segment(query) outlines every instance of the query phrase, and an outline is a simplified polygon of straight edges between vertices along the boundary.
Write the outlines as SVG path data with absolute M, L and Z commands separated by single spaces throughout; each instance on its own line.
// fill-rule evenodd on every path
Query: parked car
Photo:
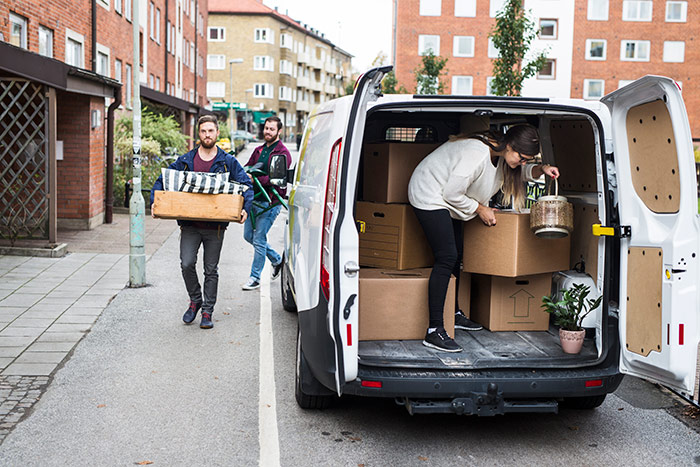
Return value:
M 341 395 L 393 398 L 412 413 L 442 412 L 489 415 L 513 412 L 556 412 L 560 404 L 581 408 L 595 408 L 620 384 L 623 374 L 646 378 L 692 397 L 698 390 L 697 360 L 700 331 L 698 293 L 699 232 L 693 147 L 686 110 L 678 85 L 667 77 L 645 76 L 595 101 L 575 99 L 478 96 L 381 95 L 381 79 L 392 67 L 372 68 L 360 78 L 354 94 L 320 104 L 308 118 L 289 199 L 281 288 L 284 309 L 298 313 L 295 392 L 298 404 L 304 408 L 323 408 Z M 387 311 L 363 300 L 360 284 L 361 266 L 357 207 L 364 195 L 366 144 L 401 140 L 408 147 L 418 141 L 440 144 L 477 121 L 497 130 L 527 121 L 540 129 L 543 162 L 557 165 L 561 171 L 559 190 L 575 205 L 574 230 L 571 234 L 571 269 L 584 267 L 604 301 L 583 347 L 589 350 L 573 356 L 559 352 L 555 325 L 545 332 L 458 332 L 455 338 L 465 351 L 454 355 L 428 351 L 419 341 L 401 340 L 365 341 L 359 333 L 361 314 Z
M 230 135 L 234 138 L 239 138 L 244 140 L 248 142 L 256 141 L 258 139 L 253 134 L 244 130 L 236 130 Z

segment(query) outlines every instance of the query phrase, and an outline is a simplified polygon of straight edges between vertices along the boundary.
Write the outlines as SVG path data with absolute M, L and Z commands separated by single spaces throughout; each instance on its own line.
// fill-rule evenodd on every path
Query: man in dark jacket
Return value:
M 190 304 L 183 316 L 184 324 L 192 324 L 200 308 L 202 312 L 200 327 L 206 329 L 214 327 L 211 318 L 217 298 L 218 278 L 218 264 L 227 222 L 178 221 L 181 230 L 180 243 L 180 255 L 182 274 L 190 300 Z M 198 122 L 201 145 L 181 156 L 168 167 L 180 171 L 187 171 L 217 173 L 229 173 L 229 181 L 245 185 L 252 188 L 252 183 L 243 168 L 235 158 L 215 145 L 219 135 L 218 122 L 215 116 L 205 115 Z M 199 248 L 203 244 L 203 256 L 204 278 L 203 291 L 197 276 L 196 263 Z M 244 223 L 251 208 L 253 193 L 251 188 L 244 192 L 244 206 L 240 223 Z M 151 193 L 151 205 L 156 190 L 163 190 L 162 175 L 154 183 Z
M 286 193 L 286 187 L 273 186 L 270 182 L 269 174 L 271 158 L 276 155 L 284 155 L 287 170 L 292 162 L 290 153 L 280 139 L 280 134 L 282 130 L 282 122 L 278 117 L 274 116 L 265 120 L 263 132 L 265 143 L 255 149 L 245 167 L 252 167 L 260 163 L 260 170 L 265 173 L 256 177 L 273 202 L 269 203 L 260 198 L 256 198 L 256 204 L 252 207 L 255 218 L 255 229 L 250 218 L 246 221 L 244 229 L 244 239 L 254 246 L 255 253 L 248 282 L 241 287 L 245 290 L 254 290 L 260 286 L 260 277 L 267 257 L 273 266 L 272 279 L 278 278 L 282 264 L 282 257 L 267 243 L 267 235 L 281 209 L 281 204 L 273 192 L 274 189 L 282 198 Z M 256 196 L 259 187 L 255 184 Z

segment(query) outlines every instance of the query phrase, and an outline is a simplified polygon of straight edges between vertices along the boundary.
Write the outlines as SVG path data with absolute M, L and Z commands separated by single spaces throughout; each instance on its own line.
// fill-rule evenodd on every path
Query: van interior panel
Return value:
M 590 122 L 585 119 L 559 119 L 550 121 L 548 126 L 552 149 L 555 158 L 553 162 L 545 161 L 556 165 L 560 170 L 559 189 L 563 191 L 586 192 L 597 192 L 595 149 L 595 137 Z
M 599 237 L 593 235 L 591 225 L 600 223 L 597 206 L 577 203 L 573 203 L 574 213 L 574 228 L 571 234 L 571 265 L 573 269 L 582 270 L 586 272 L 597 282 Z
M 628 249 L 626 344 L 628 350 L 643 356 L 648 356 L 651 351 L 660 352 L 662 343 L 662 305 L 663 259 L 662 249 L 658 248 L 632 247 Z
M 649 209 L 657 213 L 673 213 L 678 212 L 680 205 L 680 178 L 677 152 L 672 123 L 670 114 L 664 102 L 660 100 L 650 102 L 633 107 L 628 112 L 626 120 L 629 152 L 633 185 L 637 194 Z

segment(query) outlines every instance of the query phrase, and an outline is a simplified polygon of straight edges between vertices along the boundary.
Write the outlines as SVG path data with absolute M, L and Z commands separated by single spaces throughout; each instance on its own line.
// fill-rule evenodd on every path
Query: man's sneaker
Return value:
M 259 280 L 253 278 L 249 278 L 248 282 L 243 285 L 242 288 L 244 290 L 252 290 L 256 289 L 260 287 L 260 283 Z
M 437 350 L 448 352 L 461 352 L 462 348 L 449 336 L 444 328 L 437 328 L 435 331 L 426 333 L 423 345 Z
M 201 307 L 201 305 L 191 301 L 188 308 L 184 314 L 182 319 L 185 324 L 191 324 L 194 320 L 196 316 L 198 311 Z
M 202 317 L 201 319 L 200 328 L 205 329 L 210 329 L 214 326 L 212 321 L 211 320 L 211 314 L 206 312 L 202 312 Z
M 277 265 L 273 265 L 272 275 L 271 276 L 271 280 L 274 280 L 278 278 L 281 272 L 282 267 L 284 262 L 280 261 L 281 262 Z
M 483 329 L 483 326 L 469 319 L 460 311 L 455 314 L 455 329 L 460 329 L 468 331 L 478 331 Z

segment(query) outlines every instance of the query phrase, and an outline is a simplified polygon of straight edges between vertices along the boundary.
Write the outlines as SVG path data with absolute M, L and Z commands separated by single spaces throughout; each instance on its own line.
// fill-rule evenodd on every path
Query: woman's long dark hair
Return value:
M 477 133 L 468 135 L 459 135 L 450 137 L 451 141 L 467 138 L 479 140 L 498 153 L 510 146 L 514 151 L 527 156 L 534 156 L 540 153 L 540 144 L 538 132 L 534 126 L 527 124 L 521 124 L 510 127 L 504 135 L 494 132 Z M 513 208 L 519 210 L 525 206 L 526 192 L 522 177 L 522 168 L 519 164 L 515 170 L 504 164 L 504 180 L 502 188 L 505 200 L 512 200 Z

